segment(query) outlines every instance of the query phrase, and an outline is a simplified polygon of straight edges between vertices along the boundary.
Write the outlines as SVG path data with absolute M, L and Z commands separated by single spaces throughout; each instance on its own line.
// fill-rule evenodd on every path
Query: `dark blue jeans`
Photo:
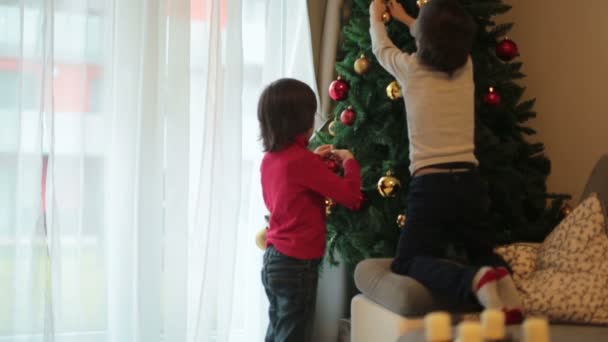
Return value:
M 407 202 L 407 222 L 400 236 L 396 257 L 392 264 L 392 271 L 399 274 L 407 275 L 417 280 L 435 294 L 443 298 L 449 298 L 456 308 L 477 303 L 472 291 L 472 282 L 475 274 L 481 266 L 506 266 L 505 262 L 493 252 L 494 243 L 491 228 L 487 225 L 488 219 L 489 200 L 486 187 L 483 183 L 477 169 L 465 172 L 429 174 L 413 178 L 410 184 Z M 453 250 L 460 250 L 468 262 L 451 259 L 447 252 L 451 246 Z
M 320 259 L 310 260 L 301 260 L 284 255 L 277 250 L 273 246 L 269 246 L 264 255 L 262 274 L 262 281 L 270 304 L 269 309 L 269 324 L 265 340 L 267 342 L 308 342 L 311 337 L 314 320 L 314 316 Z

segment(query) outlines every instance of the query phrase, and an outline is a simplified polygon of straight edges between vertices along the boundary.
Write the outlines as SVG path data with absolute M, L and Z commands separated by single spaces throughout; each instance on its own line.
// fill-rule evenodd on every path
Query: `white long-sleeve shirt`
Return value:
M 473 65 L 470 57 L 465 65 L 450 76 L 446 72 L 437 71 L 420 63 L 416 55 L 403 52 L 392 43 L 382 22 L 371 19 L 370 32 L 373 52 L 381 66 L 394 76 L 401 86 L 406 108 L 408 126 L 410 169 L 411 174 L 422 167 L 451 162 L 470 162 L 477 166 L 478 162 L 474 154 L 474 94 Z M 411 31 L 414 36 L 417 27 L 413 23 Z

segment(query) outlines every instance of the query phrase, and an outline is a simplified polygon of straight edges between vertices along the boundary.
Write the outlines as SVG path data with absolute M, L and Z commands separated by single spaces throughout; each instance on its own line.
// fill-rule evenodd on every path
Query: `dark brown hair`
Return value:
M 263 146 L 265 152 L 273 152 L 281 150 L 291 144 L 297 136 L 305 133 L 313 127 L 317 104 L 316 98 L 312 89 L 307 84 L 294 79 L 284 78 L 276 81 L 267 86 L 263 91 L 258 102 L 258 118 Z
M 418 18 L 419 44 L 418 56 L 422 63 L 451 75 L 458 69 L 465 65 L 468 59 L 476 31 L 476 25 L 472 18 L 461 5 L 458 0 L 431 0 L 423 7 Z

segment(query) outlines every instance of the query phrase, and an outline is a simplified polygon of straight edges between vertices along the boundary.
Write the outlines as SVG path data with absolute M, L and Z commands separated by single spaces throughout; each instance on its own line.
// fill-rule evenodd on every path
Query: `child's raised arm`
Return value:
M 386 8 L 384 0 L 374 0 L 371 4 L 369 9 L 370 13 L 370 32 L 372 47 L 372 51 L 382 67 L 395 77 L 399 79 L 403 79 L 408 69 L 412 57 L 410 54 L 403 52 L 395 46 L 388 36 L 383 22 L 381 16 Z
M 412 27 L 415 22 L 415 19 L 409 15 L 402 5 L 402 4 L 398 2 L 393 0 L 388 0 L 388 9 L 392 17 L 404 24 L 408 26 L 411 31 Z

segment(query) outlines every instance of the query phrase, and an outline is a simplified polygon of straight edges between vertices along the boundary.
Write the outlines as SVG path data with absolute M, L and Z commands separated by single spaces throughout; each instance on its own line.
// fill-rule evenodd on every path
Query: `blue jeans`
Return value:
M 416 177 L 411 180 L 407 202 L 407 222 L 401 233 L 396 256 L 391 267 L 393 272 L 409 276 L 417 280 L 435 294 L 450 300 L 458 307 L 477 303 L 472 291 L 472 282 L 474 276 L 481 266 L 507 266 L 505 262 L 493 252 L 494 243 L 492 227 L 488 226 L 489 199 L 486 188 L 477 170 L 473 168 L 470 172 L 432 174 Z M 463 264 L 461 260 L 450 260 L 446 252 L 449 246 L 455 247 L 465 255 L 467 262 Z
M 269 309 L 269 322 L 265 342 L 306 342 L 310 341 L 314 320 L 314 316 L 320 259 L 308 260 L 301 260 L 284 255 L 273 246 L 269 246 L 264 255 L 262 273 L 261 271 L 262 281 L 270 304 Z

